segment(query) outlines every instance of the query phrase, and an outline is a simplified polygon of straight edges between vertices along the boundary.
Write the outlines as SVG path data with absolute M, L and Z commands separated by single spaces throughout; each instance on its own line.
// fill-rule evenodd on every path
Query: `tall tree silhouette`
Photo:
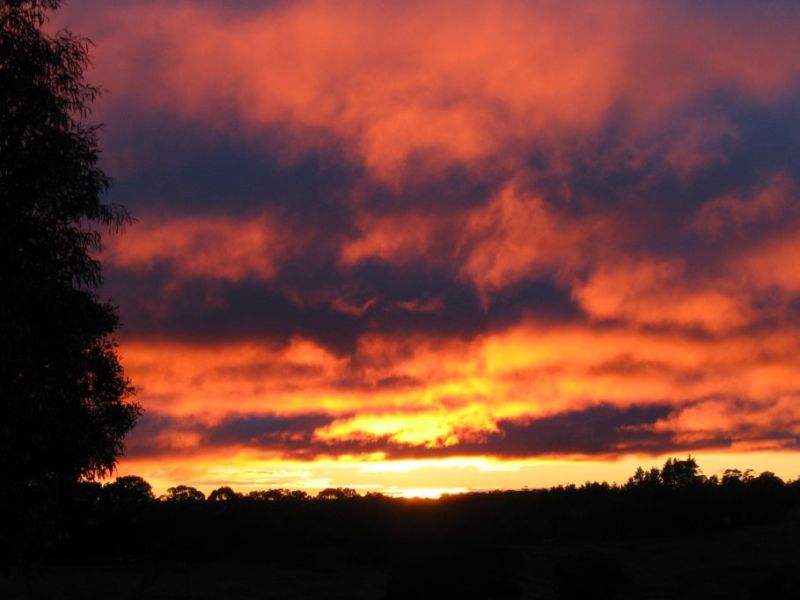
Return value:
M 132 389 L 122 370 L 111 335 L 118 325 L 115 308 L 98 297 L 101 275 L 100 265 L 92 253 L 100 249 L 101 233 L 117 229 L 130 219 L 124 209 L 100 201 L 110 182 L 98 165 L 97 128 L 84 123 L 99 89 L 84 81 L 90 42 L 67 31 L 50 36 L 43 29 L 50 13 L 62 3 L 58 0 L 0 0 L 0 295 L 0 495 L 4 498 L 47 498 L 78 480 L 109 473 L 122 450 L 122 438 L 132 427 L 141 409 L 131 399 Z

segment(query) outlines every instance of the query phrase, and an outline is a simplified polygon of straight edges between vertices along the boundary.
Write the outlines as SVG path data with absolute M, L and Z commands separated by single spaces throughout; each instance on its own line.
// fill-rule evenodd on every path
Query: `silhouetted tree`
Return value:
M 646 472 L 642 467 L 638 467 L 633 476 L 629 478 L 625 486 L 627 488 L 652 489 L 660 487 L 662 484 L 661 473 L 655 466 Z
M 205 500 L 205 496 L 202 492 L 191 486 L 181 485 L 168 488 L 166 495 L 162 498 L 167 501 L 185 502 L 188 501 L 201 501 Z
M 730 487 L 748 483 L 753 477 L 751 469 L 748 469 L 744 472 L 738 469 L 727 469 L 723 472 L 722 481 L 722 485 Z
M 660 477 L 663 485 L 671 489 L 685 488 L 700 483 L 704 479 L 696 462 L 690 455 L 686 460 L 681 460 L 674 458 L 668 458 L 661 470 Z
M 753 483 L 758 486 L 762 487 L 779 488 L 784 486 L 785 484 L 783 480 L 772 472 L 768 471 L 763 471 L 758 477 L 754 478 Z
M 265 501 L 278 501 L 290 498 L 291 492 L 290 490 L 281 488 L 274 488 L 276 489 L 252 491 L 247 494 L 246 498 L 250 500 Z
M 287 498 L 293 500 L 298 501 L 309 500 L 309 495 L 305 491 L 299 490 L 293 490 L 288 493 Z
M 379 501 L 385 500 L 390 498 L 390 497 L 380 492 L 368 491 L 364 496 L 365 499 L 376 500 L 381 500 Z
M 113 482 L 106 484 L 103 489 L 104 494 L 113 504 L 121 506 L 126 506 L 148 502 L 154 500 L 154 496 L 151 485 L 145 480 L 138 476 L 132 475 L 128 476 L 119 477 Z
M 235 492 L 232 488 L 227 486 L 223 486 L 212 491 L 208 496 L 207 500 L 212 501 L 229 501 L 234 500 L 241 497 L 241 495 Z
M 317 498 L 323 500 L 338 500 L 354 498 L 358 498 L 359 496 L 355 489 L 349 488 L 327 488 L 317 493 Z
M 122 449 L 123 436 L 132 428 L 141 409 L 129 399 L 133 392 L 118 360 L 112 335 L 118 323 L 114 307 L 101 301 L 96 294 L 101 282 L 100 265 L 92 253 L 99 249 L 103 228 L 117 229 L 129 219 L 124 209 L 102 203 L 100 199 L 110 182 L 98 166 L 97 128 L 83 123 L 99 90 L 82 79 L 89 60 L 88 41 L 65 31 L 52 36 L 42 32 L 50 10 L 60 7 L 59 0 L 6 0 L 0 3 L 0 291 L 0 446 L 0 498 L 29 511 L 29 517 L 39 523 L 51 518 L 76 481 L 110 473 Z M 38 504 L 49 508 L 29 509 Z

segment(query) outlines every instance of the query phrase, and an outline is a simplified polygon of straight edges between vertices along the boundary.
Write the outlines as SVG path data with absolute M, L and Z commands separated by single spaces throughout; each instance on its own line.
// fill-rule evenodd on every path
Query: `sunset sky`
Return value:
M 95 64 L 87 79 L 107 89 L 90 120 L 104 123 L 102 166 L 115 180 L 106 201 L 126 205 L 137 222 L 104 244 L 105 295 L 121 309 L 120 353 L 145 413 L 128 441 L 118 474 L 141 474 L 159 491 L 176 483 L 237 489 L 350 487 L 406 495 L 625 479 L 634 469 L 692 453 L 709 476 L 726 467 L 768 469 L 788 478 L 800 472 L 800 3 L 725 1 L 365 1 L 361 2 L 73 0 L 50 23 L 92 38 Z

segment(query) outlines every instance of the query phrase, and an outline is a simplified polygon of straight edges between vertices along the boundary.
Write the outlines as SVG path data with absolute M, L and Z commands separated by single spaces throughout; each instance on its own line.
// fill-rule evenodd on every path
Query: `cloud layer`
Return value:
M 122 353 L 148 415 L 130 440 L 131 459 L 250 454 L 277 460 L 446 458 L 459 456 L 613 458 L 632 453 L 715 450 L 796 450 L 800 436 L 798 319 L 800 303 L 800 203 L 800 10 L 793 3 L 651 2 L 397 2 L 82 3 L 58 18 L 98 43 L 92 78 L 111 90 L 97 108 L 106 125 L 104 163 L 117 181 L 110 200 L 127 204 L 139 222 L 109 241 L 104 255 L 109 293 L 120 305 L 124 323 Z

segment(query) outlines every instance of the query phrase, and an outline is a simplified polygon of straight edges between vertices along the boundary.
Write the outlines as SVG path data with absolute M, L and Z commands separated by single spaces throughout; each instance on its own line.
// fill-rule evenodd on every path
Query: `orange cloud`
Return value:
M 740 290 L 721 277 L 707 282 L 694 282 L 686 276 L 688 269 L 683 260 L 633 259 L 621 258 L 614 262 L 608 262 L 600 265 L 587 281 L 575 285 L 572 293 L 591 317 L 603 319 L 624 319 L 637 324 L 666 325 L 676 324 L 691 327 L 704 327 L 714 331 L 718 331 L 747 324 L 750 317 L 750 309 Z
M 437 248 L 437 239 L 443 238 L 447 230 L 462 218 L 458 216 L 438 218 L 429 214 L 374 215 L 367 213 L 362 213 L 355 222 L 358 232 L 357 236 L 345 242 L 340 251 L 340 259 L 343 266 L 353 266 L 363 261 L 371 259 L 393 264 L 401 264 L 423 259 L 430 263 L 440 263 L 445 264 L 450 260 L 452 249 L 445 246 Z
M 505 186 L 486 204 L 467 210 L 445 214 L 404 212 L 389 214 L 374 214 L 362 212 L 356 222 L 359 232 L 341 247 L 341 263 L 348 268 L 368 259 L 395 265 L 423 262 L 427 265 L 440 265 L 451 269 L 454 275 L 471 283 L 485 295 L 531 277 L 554 276 L 559 280 L 568 280 L 571 274 L 598 259 L 605 246 L 620 244 L 624 240 L 609 217 L 578 219 L 560 215 L 542 196 L 522 193 L 513 182 Z
M 793 85 L 800 70 L 800 47 L 793 24 L 770 11 L 750 12 L 691 9 L 680 2 L 661 7 L 645 2 L 605 2 L 601 8 L 542 2 L 463 3 L 450 1 L 406 4 L 346 1 L 333 4 L 322 2 L 282 3 L 240 15 L 236 11 L 186 3 L 108 10 L 107 27 L 98 40 L 105 49 L 98 62 L 99 77 L 122 98 L 136 97 L 142 105 L 173 110 L 225 128 L 232 117 L 249 126 L 277 126 L 284 132 L 283 157 L 309 148 L 332 145 L 364 164 L 377 179 L 392 182 L 415 177 L 418 169 L 440 170 L 459 163 L 478 164 L 491 156 L 493 168 L 520 159 L 512 148 L 527 139 L 556 144 L 559 137 L 594 131 L 613 109 L 623 106 L 642 134 L 686 101 L 717 89 L 732 89 L 758 102 L 772 102 Z M 691 121 L 692 143 L 677 135 L 670 155 L 684 171 L 704 161 L 695 150 L 707 140 L 730 132 L 720 121 Z M 159 69 L 155 72 L 140 58 L 156 51 Z
M 523 197 L 511 186 L 507 186 L 485 207 L 475 210 L 470 214 L 459 243 L 468 249 L 460 274 L 470 279 L 482 291 L 495 290 L 528 278 L 545 275 L 554 275 L 557 280 L 562 280 L 591 260 L 588 250 L 593 247 L 596 252 L 601 252 L 602 234 L 608 237 L 609 224 L 602 219 L 571 219 L 559 216 L 555 211 L 547 206 L 543 197 Z
M 253 218 L 220 216 L 162 216 L 139 216 L 135 225 L 119 236 L 113 237 L 104 258 L 117 267 L 136 270 L 149 270 L 159 263 L 169 264 L 179 278 L 203 277 L 234 281 L 249 277 L 268 281 L 275 275 L 282 252 L 288 248 L 287 236 L 281 231 L 275 219 L 265 214 Z
M 284 348 L 267 348 L 252 344 L 204 347 L 128 343 L 122 350 L 127 368 L 140 387 L 140 398 L 157 414 L 178 417 L 210 427 L 236 415 L 272 415 L 300 419 L 312 412 L 328 419 L 303 430 L 299 450 L 336 455 L 387 452 L 394 446 L 436 449 L 478 447 L 510 422 L 524 422 L 610 406 L 618 410 L 641 410 L 643 406 L 668 407 L 670 415 L 653 424 L 652 432 L 672 434 L 676 443 L 748 441 L 777 432 L 793 436 L 800 414 L 795 398 L 800 381 L 793 364 L 800 349 L 794 332 L 767 334 L 756 340 L 746 336 L 713 339 L 611 329 L 599 332 L 583 327 L 552 327 L 532 322 L 513 329 L 464 342 L 371 335 L 362 337 L 353 359 L 337 358 L 316 344 L 298 338 Z M 179 429 L 162 433 L 158 442 L 180 454 L 203 440 Z M 737 408 L 724 419 L 714 418 L 714 411 L 723 412 Z M 486 445 L 486 455 L 493 452 L 491 443 Z M 238 441 L 245 448 L 249 437 Z
M 656 423 L 654 427 L 657 431 L 669 431 L 675 433 L 677 441 L 696 444 L 709 440 L 732 438 L 741 440 L 741 445 L 750 444 L 752 448 L 769 449 L 778 449 L 795 447 L 797 438 L 800 433 L 800 412 L 797 408 L 798 398 L 794 392 L 760 403 L 756 406 L 748 406 L 746 401 L 737 403 L 725 398 L 712 398 L 681 408 L 669 417 Z M 775 431 L 781 431 L 784 435 L 776 440 Z
M 775 173 L 765 180 L 755 192 L 747 197 L 732 194 L 710 200 L 703 205 L 696 218 L 690 223 L 689 228 L 700 233 L 714 237 L 728 236 L 741 238 L 746 236 L 749 228 L 755 225 L 773 223 L 797 212 L 792 205 L 798 193 L 793 181 L 783 173 Z
M 199 346 L 169 342 L 159 343 L 128 341 L 121 350 L 128 373 L 137 383 L 139 394 L 146 399 L 148 407 L 161 412 L 180 415 L 201 414 L 209 415 L 226 413 L 232 411 L 256 411 L 270 409 L 283 412 L 305 406 L 305 400 L 311 392 L 340 374 L 347 363 L 311 342 L 295 339 L 288 346 L 281 348 L 251 343 Z M 320 396 L 314 402 L 322 410 L 339 408 L 335 401 L 327 402 Z

